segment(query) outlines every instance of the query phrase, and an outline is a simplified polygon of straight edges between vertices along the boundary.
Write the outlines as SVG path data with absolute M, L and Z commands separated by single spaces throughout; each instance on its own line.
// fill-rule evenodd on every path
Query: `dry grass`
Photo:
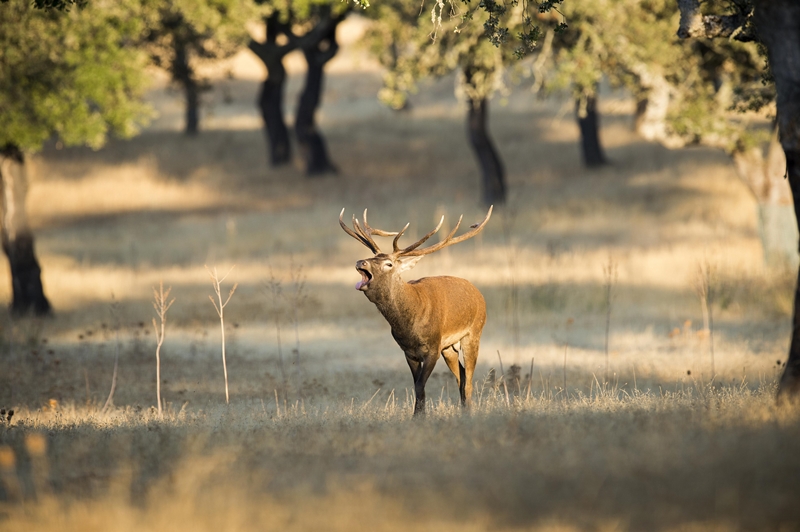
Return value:
M 481 405 L 465 416 L 453 401 L 436 402 L 427 420 L 410 420 L 408 399 L 393 401 L 381 392 L 370 402 L 331 401 L 323 406 L 292 406 L 278 414 L 274 404 L 242 404 L 199 411 L 173 409 L 162 421 L 152 412 L 125 408 L 107 416 L 87 407 L 58 406 L 46 412 L 20 412 L 25 421 L 4 432 L 3 439 L 20 457 L 22 491 L 29 494 L 27 502 L 8 501 L 1 506 L 9 530 L 254 530 L 394 530 L 410 526 L 422 530 L 529 530 L 622 529 L 626 530 L 745 529 L 791 530 L 798 522 L 795 482 L 800 469 L 795 446 L 800 433 L 800 409 L 775 408 L 770 385 L 751 392 L 744 386 L 658 394 L 609 391 L 590 397 L 516 399 L 509 409 L 499 388 L 481 390 Z M 24 438 L 41 434 L 48 444 L 42 459 L 27 450 Z M 48 483 L 38 486 L 37 499 L 32 499 L 38 467 L 49 467 Z
M 475 410 L 461 413 L 454 381 L 442 363 L 428 382 L 433 412 L 423 421 L 411 421 L 411 381 L 403 358 L 378 312 L 355 289 L 354 262 L 367 252 L 339 229 L 335 216 L 369 207 L 376 226 L 399 227 L 410 221 L 409 240 L 426 232 L 442 213 L 450 225 L 461 212 L 470 223 L 481 218 L 477 170 L 464 138 L 463 111 L 452 95 L 452 79 L 430 84 L 415 100 L 411 113 L 393 114 L 374 103 L 380 74 L 357 65 L 348 52 L 327 81 L 322 123 L 340 176 L 306 181 L 295 168 L 268 170 L 263 136 L 253 104 L 258 87 L 242 56 L 234 64 L 237 80 L 226 80 L 217 94 L 208 130 L 192 140 L 175 131 L 174 94 L 153 92 L 163 117 L 141 137 L 98 151 L 48 148 L 36 159 L 29 208 L 54 319 L 0 322 L 0 408 L 16 410 L 10 423 L 0 423 L 0 530 L 511 530 L 795 530 L 798 525 L 800 409 L 775 407 L 772 394 L 788 342 L 792 273 L 763 270 L 754 203 L 723 154 L 706 150 L 671 151 L 639 140 L 629 130 L 630 101 L 605 98 L 603 140 L 614 165 L 591 173 L 580 167 L 575 126 L 558 101 L 537 101 L 522 87 L 492 109 L 492 128 L 508 167 L 514 217 L 503 228 L 499 215 L 479 237 L 420 262 L 415 275 L 452 274 L 471 279 L 486 296 L 489 314 L 477 374 Z M 151 289 L 162 279 L 176 297 L 161 355 L 163 420 L 155 412 Z M 218 317 L 208 302 L 206 263 L 215 265 L 240 286 L 224 313 L 230 406 L 219 373 Z M 699 264 L 712 265 L 715 384 L 712 388 L 709 338 L 694 285 Z M 604 264 L 617 265 L 608 340 L 609 382 L 604 383 L 607 308 Z M 299 337 L 301 356 L 278 357 L 275 324 L 282 323 L 287 354 Z M 287 292 L 303 278 L 303 297 L 274 298 L 266 282 L 279 283 Z M 113 408 L 103 410 L 118 349 L 119 365 Z M 292 102 L 302 80 L 293 77 L 287 100 Z M 499 378 L 498 350 L 507 373 L 505 388 Z M 9 286 L 2 284 L 0 300 L 9 301 Z

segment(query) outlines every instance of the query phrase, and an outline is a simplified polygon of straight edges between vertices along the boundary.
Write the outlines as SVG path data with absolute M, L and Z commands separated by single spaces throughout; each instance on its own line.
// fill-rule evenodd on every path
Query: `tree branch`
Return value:
M 701 15 L 699 0 L 677 0 L 680 13 L 680 20 L 677 35 L 680 39 L 695 38 L 730 38 L 742 42 L 750 42 L 758 40 L 750 24 L 752 13 L 752 7 L 740 6 L 740 12 L 728 15 Z

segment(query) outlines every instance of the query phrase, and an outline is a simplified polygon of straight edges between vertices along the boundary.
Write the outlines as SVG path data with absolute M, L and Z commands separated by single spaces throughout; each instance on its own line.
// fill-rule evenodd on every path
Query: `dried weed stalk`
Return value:
M 216 267 L 212 270 L 205 266 L 212 280 L 212 284 L 217 298 L 216 302 L 213 296 L 208 296 L 214 306 L 220 320 L 221 334 L 221 349 L 223 365 L 225 388 L 226 404 L 229 404 L 229 392 L 225 345 L 224 310 L 238 286 L 238 282 L 234 284 L 224 302 L 221 295 L 221 284 L 231 272 L 233 267 L 223 276 L 220 279 Z
M 156 359 L 157 401 L 158 405 L 157 407 L 158 415 L 162 416 L 162 405 L 160 385 L 161 381 L 160 373 L 160 350 L 163 344 L 165 334 L 166 314 L 168 310 L 174 302 L 175 298 L 168 300 L 171 291 L 171 287 L 164 291 L 163 285 L 163 281 L 160 281 L 158 290 L 153 288 L 154 301 L 153 306 L 156 312 L 158 319 L 158 323 L 155 317 L 152 321 L 157 339 L 156 354 Z

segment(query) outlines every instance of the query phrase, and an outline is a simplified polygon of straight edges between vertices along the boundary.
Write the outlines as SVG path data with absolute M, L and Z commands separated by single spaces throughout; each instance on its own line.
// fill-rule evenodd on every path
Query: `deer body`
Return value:
M 442 223 L 416 243 L 401 250 L 396 243 L 408 226 L 399 232 L 394 233 L 373 229 L 367 224 L 365 210 L 364 229 L 354 217 L 354 232 L 344 224 L 340 213 L 340 225 L 352 236 L 371 249 L 376 256 L 356 262 L 356 269 L 362 276 L 362 280 L 355 285 L 378 309 L 390 325 L 393 337 L 404 352 L 414 380 L 415 390 L 414 414 L 425 414 L 425 385 L 440 355 L 456 378 L 460 392 L 462 404 L 467 407 L 470 403 L 472 390 L 472 378 L 479 351 L 480 338 L 486 319 L 485 301 L 478 289 L 464 279 L 447 276 L 428 277 L 408 282 L 403 281 L 399 273 L 411 269 L 422 256 L 475 235 L 483 228 L 491 214 L 491 207 L 485 219 L 471 231 L 455 239 L 453 237 L 459 226 L 460 220 L 449 236 L 434 246 L 416 249 L 438 230 Z M 373 234 L 380 236 L 395 236 L 393 253 L 382 253 L 372 238 Z M 462 353 L 464 364 L 460 363 L 457 345 Z

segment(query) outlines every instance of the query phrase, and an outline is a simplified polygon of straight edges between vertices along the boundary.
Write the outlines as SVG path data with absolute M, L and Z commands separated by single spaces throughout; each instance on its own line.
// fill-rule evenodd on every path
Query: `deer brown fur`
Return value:
M 467 280 L 449 276 L 428 277 L 408 282 L 403 281 L 400 274 L 412 268 L 423 256 L 472 237 L 479 233 L 489 220 L 492 212 L 491 206 L 484 220 L 472 226 L 470 231 L 454 238 L 461 222 L 461 218 L 449 235 L 435 245 L 419 249 L 442 225 L 443 217 L 436 228 L 414 244 L 402 249 L 398 245 L 398 240 L 408 227 L 408 223 L 400 232 L 386 232 L 369 226 L 365 209 L 363 225 L 353 216 L 353 229 L 349 228 L 342 219 L 344 208 L 339 217 L 340 225 L 348 234 L 370 249 L 374 253 L 373 257 L 357 261 L 356 268 L 363 278 L 355 285 L 378 309 L 391 326 L 392 336 L 404 352 L 414 380 L 415 394 L 414 414 L 425 414 L 425 385 L 440 355 L 456 378 L 463 406 L 470 406 L 473 374 L 479 352 L 480 338 L 486 319 L 486 306 L 482 294 Z M 382 253 L 372 236 L 394 236 L 392 253 Z M 457 345 L 460 349 L 464 363 L 460 363 Z

